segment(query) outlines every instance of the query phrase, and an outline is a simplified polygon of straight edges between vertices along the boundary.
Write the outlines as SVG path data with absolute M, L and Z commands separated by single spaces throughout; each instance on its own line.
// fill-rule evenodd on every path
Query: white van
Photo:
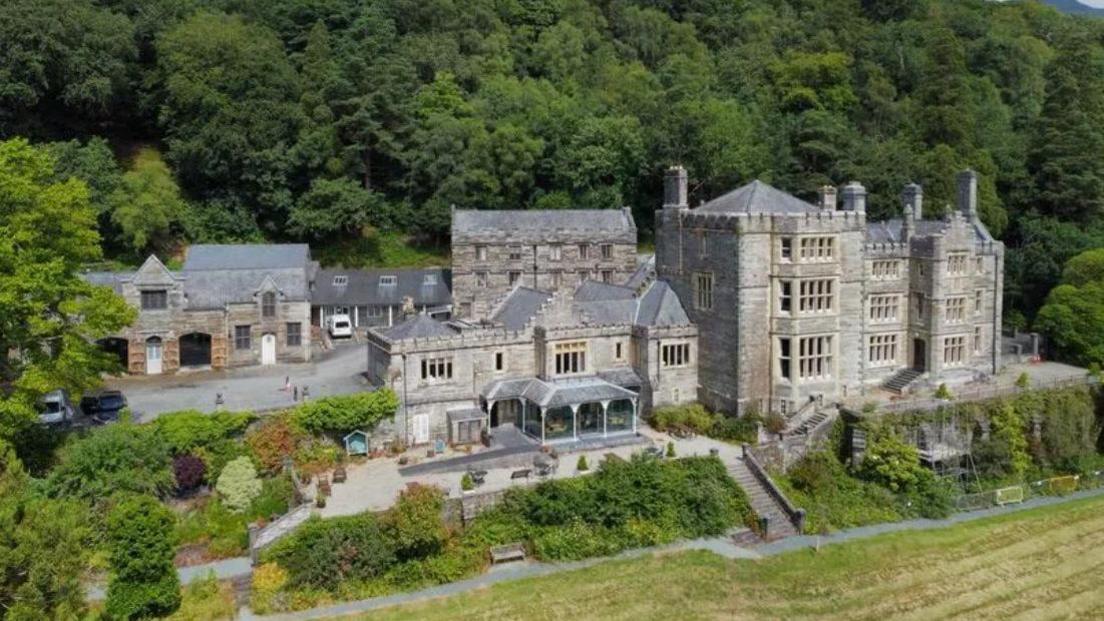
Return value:
M 332 338 L 349 338 L 353 336 L 353 329 L 351 320 L 349 316 L 345 314 L 335 314 L 327 318 L 327 324 L 329 333 Z

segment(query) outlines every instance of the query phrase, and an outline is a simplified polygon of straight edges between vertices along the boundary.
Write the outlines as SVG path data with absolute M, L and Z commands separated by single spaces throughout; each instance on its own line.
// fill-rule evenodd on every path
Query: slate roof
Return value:
M 134 277 L 135 272 L 100 272 L 86 272 L 80 275 L 83 279 L 91 284 L 110 287 L 118 294 L 122 294 L 122 283 Z
M 873 243 L 894 243 L 902 241 L 902 221 L 900 218 L 867 223 L 866 241 Z M 950 224 L 942 219 L 922 219 L 914 222 L 914 234 L 921 237 L 941 234 Z M 972 227 L 978 241 L 988 241 L 992 239 L 990 234 L 981 223 L 974 223 Z
M 590 233 L 600 232 L 621 233 L 635 230 L 635 224 L 627 209 L 566 209 L 562 210 L 454 210 L 452 221 L 452 230 L 454 234 L 475 234 L 484 232 L 495 233 L 541 229 L 581 230 Z
M 656 277 L 655 268 L 655 254 L 647 256 L 647 259 L 640 263 L 624 285 L 635 291 L 647 282 Z
M 415 306 L 443 306 L 451 303 L 451 270 L 440 268 L 420 269 L 320 269 L 315 276 L 311 299 L 313 305 L 400 305 L 405 296 L 413 298 Z M 380 276 L 396 276 L 396 285 L 380 285 Z M 346 285 L 335 285 L 334 276 L 345 276 Z M 431 276 L 435 284 L 426 284 L 426 276 Z
M 483 397 L 488 400 L 500 400 L 523 398 L 546 408 L 619 399 L 635 398 L 638 393 L 614 384 L 599 377 L 586 377 L 546 381 L 536 378 L 498 380 L 485 386 L 482 392 Z
M 309 245 L 304 244 L 199 244 L 189 247 L 182 271 L 241 269 L 247 270 L 256 269 L 306 268 L 310 261 Z
M 607 300 L 632 299 L 634 296 L 634 290 L 630 288 L 622 286 L 598 281 L 586 280 L 575 289 L 574 296 L 575 301 L 580 302 L 587 302 L 599 300 Z
M 459 332 L 447 324 L 422 313 L 419 313 L 389 328 L 379 330 L 387 339 L 394 341 L 418 338 L 445 337 L 454 336 Z
M 750 183 L 716 198 L 695 209 L 694 212 L 717 213 L 758 213 L 791 214 L 816 213 L 819 208 L 790 194 L 775 188 L 758 180 Z
M 573 308 L 588 325 L 622 325 L 631 324 L 643 326 L 670 326 L 689 325 L 690 321 L 684 310 L 678 297 L 665 281 L 658 280 L 650 283 L 639 296 L 634 295 L 632 290 L 624 287 L 602 283 L 585 283 L 576 290 L 576 300 Z
M 604 370 L 598 372 L 598 376 L 609 382 L 625 388 L 640 388 L 643 384 L 643 380 L 630 366 L 622 367 Z
M 247 303 L 253 301 L 256 293 L 264 284 L 266 279 L 270 278 L 284 301 L 303 301 L 308 299 L 308 291 L 309 285 L 306 270 L 302 267 L 298 269 L 289 268 L 279 269 L 220 269 L 189 271 L 181 272 L 189 310 L 214 309 L 221 308 L 230 303 Z
M 524 328 L 546 302 L 551 299 L 552 294 L 550 293 L 522 286 L 518 286 L 508 295 L 492 316 L 492 320 L 501 323 L 509 330 L 520 330 Z
M 668 326 L 689 325 L 690 321 L 677 295 L 665 281 L 660 280 L 652 283 L 640 300 L 635 320 L 636 325 L 657 326 Z

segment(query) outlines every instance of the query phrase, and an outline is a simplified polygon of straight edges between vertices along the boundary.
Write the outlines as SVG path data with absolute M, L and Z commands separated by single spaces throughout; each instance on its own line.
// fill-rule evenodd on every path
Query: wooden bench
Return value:
M 512 480 L 524 478 L 525 479 L 529 479 L 531 474 L 531 469 L 520 469 L 512 472 L 510 479 Z
M 491 564 L 496 564 L 515 561 L 524 561 L 526 557 L 524 544 L 519 542 L 505 545 L 490 547 Z

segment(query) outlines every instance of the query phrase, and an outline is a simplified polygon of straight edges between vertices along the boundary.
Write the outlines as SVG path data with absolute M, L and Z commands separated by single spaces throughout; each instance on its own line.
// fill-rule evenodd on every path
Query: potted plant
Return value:
M 466 494 L 474 490 L 475 486 L 473 479 L 470 473 L 464 473 L 460 480 L 461 491 Z

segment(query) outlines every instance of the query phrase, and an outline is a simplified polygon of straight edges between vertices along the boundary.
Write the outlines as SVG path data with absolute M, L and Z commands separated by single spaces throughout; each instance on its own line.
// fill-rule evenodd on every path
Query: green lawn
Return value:
M 312 245 L 312 255 L 326 267 L 365 268 L 429 267 L 436 266 L 447 267 L 450 263 L 447 244 L 439 245 L 418 242 L 407 236 L 395 233 L 377 232 L 370 236 L 333 243 Z
M 691 552 L 604 563 L 588 569 L 507 583 L 462 595 L 374 612 L 361 618 L 376 620 L 515 619 L 626 619 L 631 621 L 685 619 L 991 619 L 1104 618 L 1104 590 L 1098 585 L 1104 566 L 1104 498 L 1097 498 L 975 522 L 946 529 L 892 534 L 858 542 L 790 553 L 758 561 L 729 561 L 707 552 Z

